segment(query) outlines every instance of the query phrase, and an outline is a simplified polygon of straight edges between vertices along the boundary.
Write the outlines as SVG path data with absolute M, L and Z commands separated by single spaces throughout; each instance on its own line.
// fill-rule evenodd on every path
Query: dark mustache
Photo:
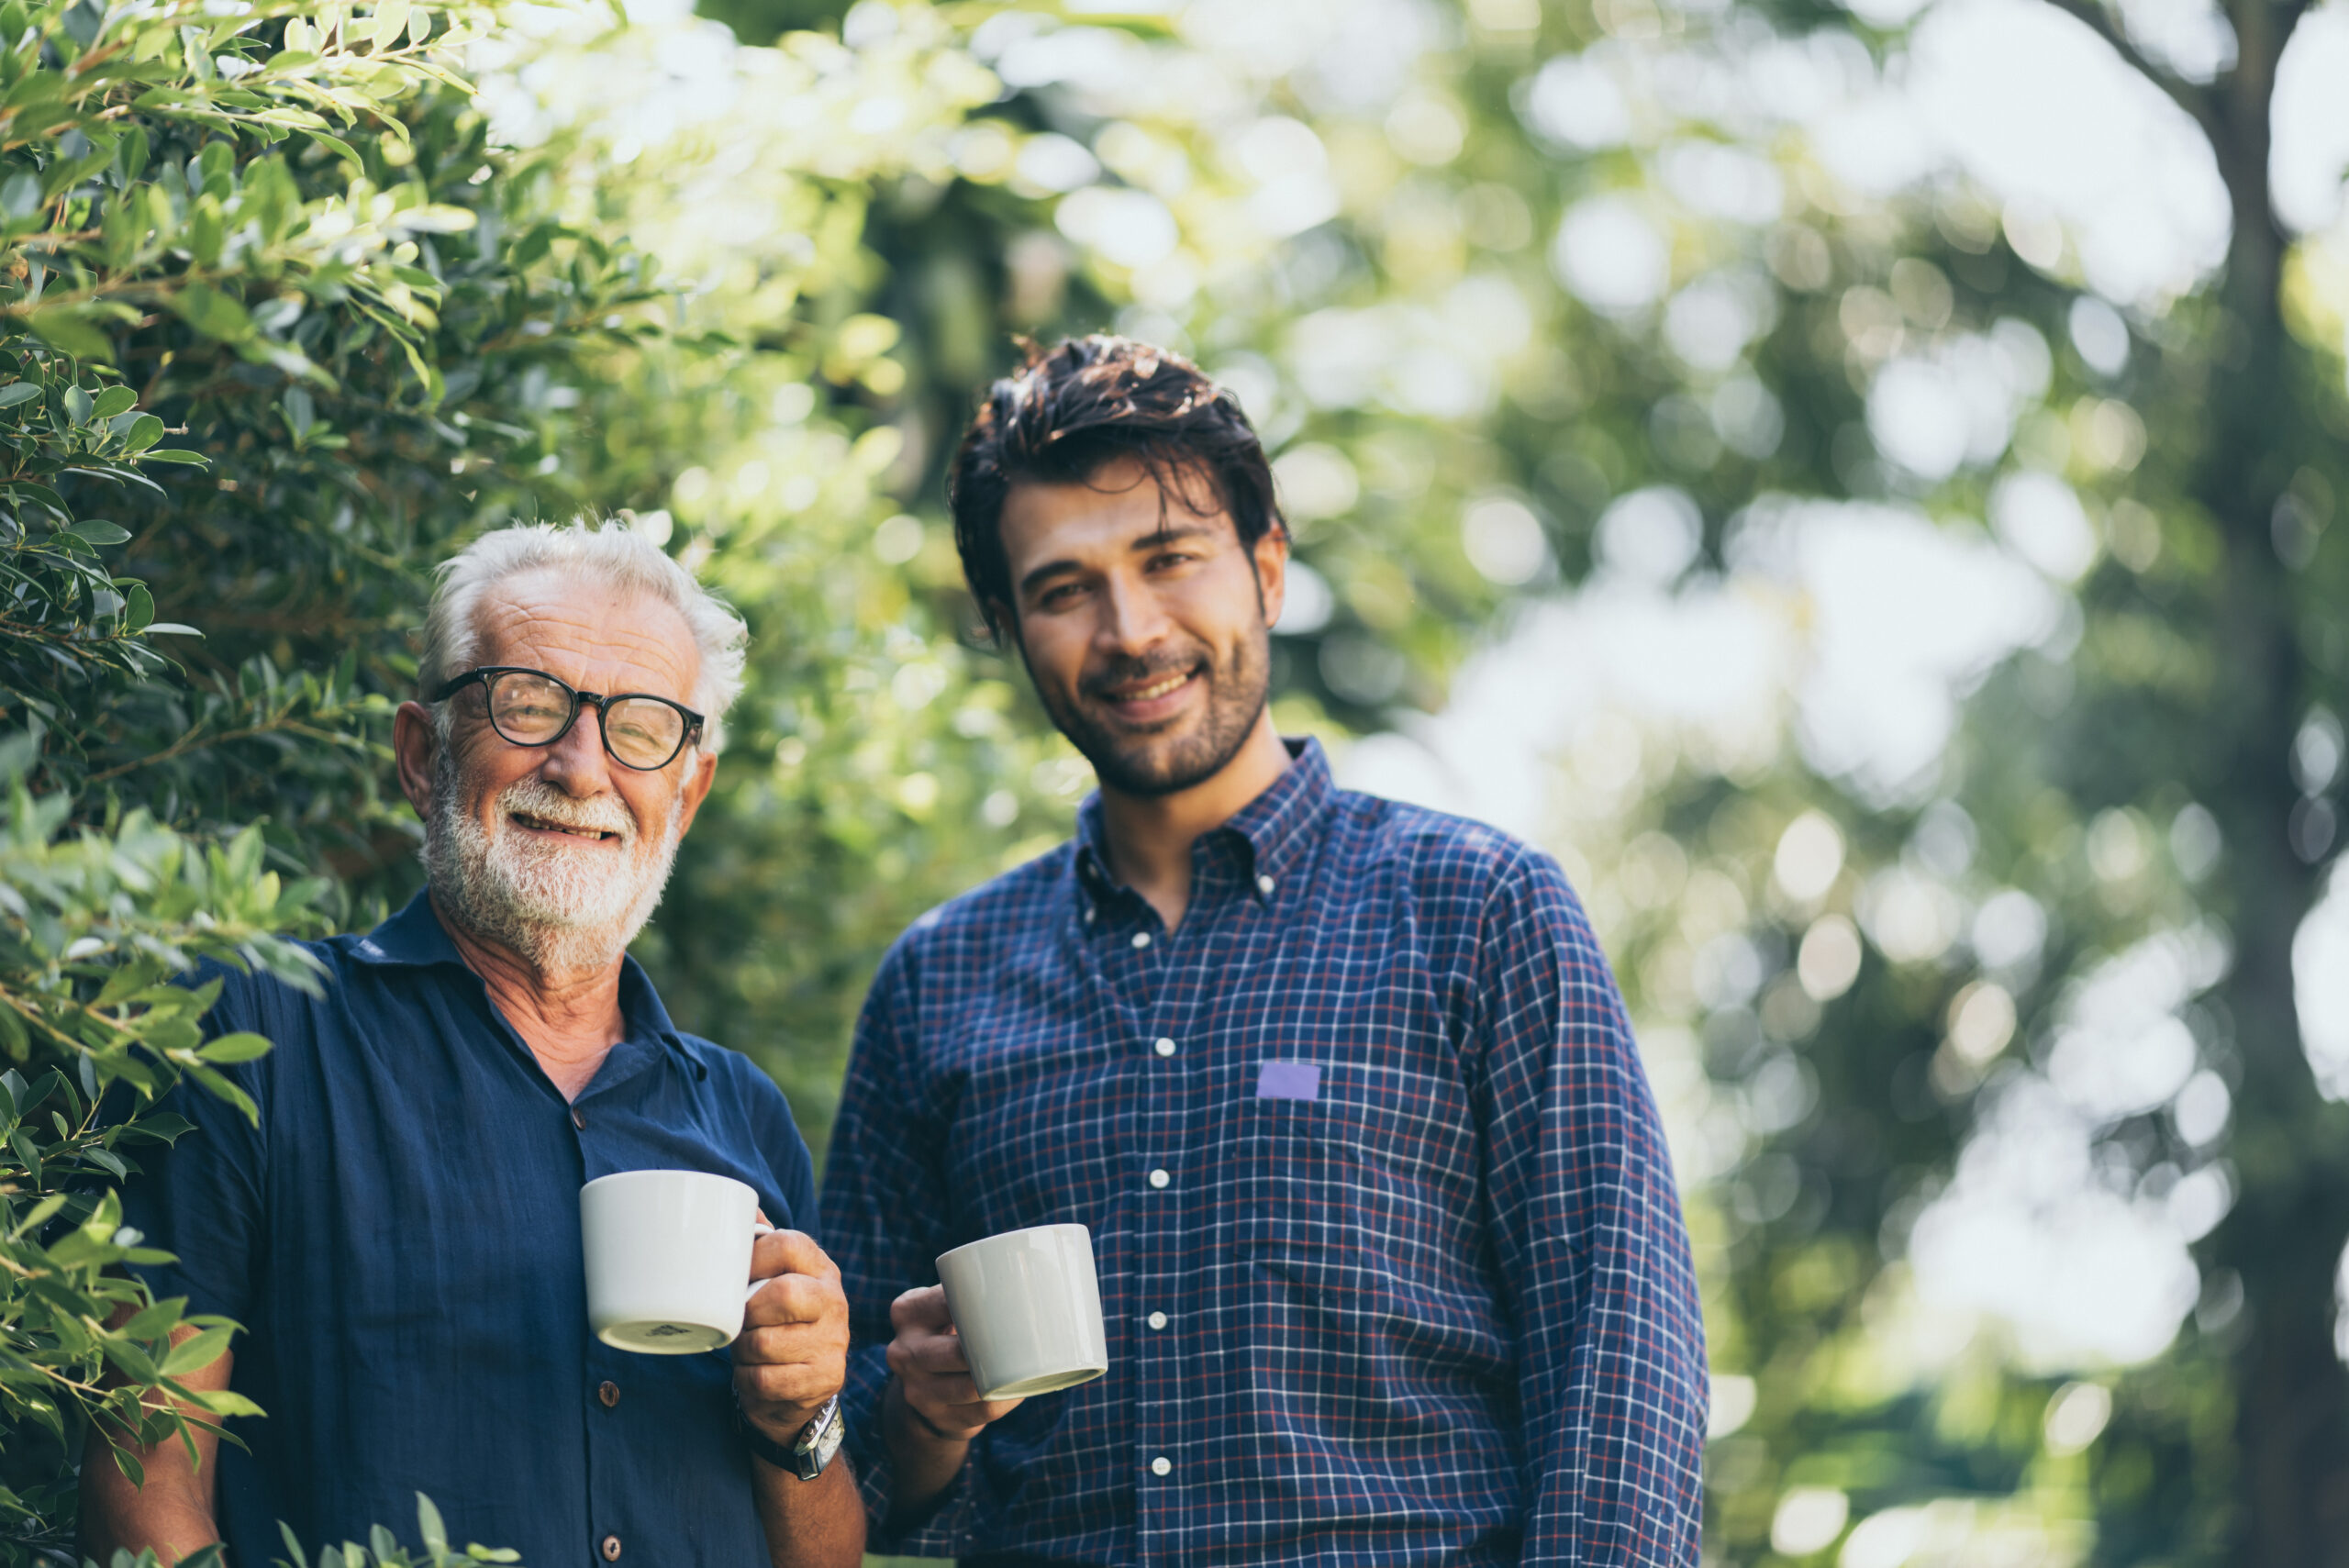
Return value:
M 1113 688 L 1134 684 L 1146 684 L 1171 674 L 1189 674 L 1202 663 L 1201 657 L 1195 652 L 1164 655 L 1144 659 L 1136 658 L 1119 659 L 1103 670 L 1088 676 L 1081 684 L 1081 689 L 1088 695 L 1108 700 Z

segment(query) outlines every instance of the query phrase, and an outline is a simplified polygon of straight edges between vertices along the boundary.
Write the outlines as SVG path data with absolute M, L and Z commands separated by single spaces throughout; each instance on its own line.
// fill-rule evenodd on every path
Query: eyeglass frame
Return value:
M 508 744 L 528 749 L 542 749 L 557 745 L 571 732 L 583 707 L 591 705 L 596 709 L 598 736 L 605 751 L 614 762 L 637 773 L 660 773 L 676 761 L 706 731 L 706 717 L 674 700 L 647 691 L 599 694 L 578 689 L 542 670 L 522 666 L 480 666 L 450 679 L 428 700 L 436 704 L 446 701 L 466 687 L 479 684 L 484 690 L 484 716 L 494 733 Z M 542 680 L 571 695 L 571 711 L 561 728 L 546 740 L 533 742 L 515 740 L 499 728 L 489 696 L 493 681 L 506 674 L 524 674 Z M 676 710 L 687 722 L 676 750 L 658 764 L 644 767 L 621 757 L 611 743 L 607 726 L 608 704 L 633 699 L 651 700 Z

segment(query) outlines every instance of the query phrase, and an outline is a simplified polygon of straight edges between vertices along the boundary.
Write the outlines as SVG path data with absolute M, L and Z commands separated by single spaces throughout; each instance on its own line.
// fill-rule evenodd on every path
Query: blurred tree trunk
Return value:
M 2294 740 L 2314 694 L 2299 636 L 2300 593 L 2278 550 L 2276 508 L 2299 471 L 2327 439 L 2310 412 L 2309 364 L 2288 333 L 2279 300 L 2287 242 L 2270 193 L 2271 102 L 2277 64 L 2301 6 L 2237 0 L 2230 7 L 2241 53 L 2235 69 L 2196 96 L 2232 201 L 2232 231 L 2207 396 L 2208 437 L 2194 491 L 2222 533 L 2224 562 L 2216 610 L 2214 706 L 2202 734 L 2183 736 L 2185 775 L 2219 814 L 2228 847 L 2219 895 L 2235 940 L 2235 966 L 2220 994 L 2232 1017 L 2243 1070 L 2232 1144 L 2241 1191 L 2234 1210 L 2210 1241 L 2209 1262 L 2240 1274 L 2248 1317 L 2236 1351 L 2237 1510 L 2231 1562 L 2250 1568 L 2349 1566 L 2349 1378 L 2333 1346 L 2334 1270 L 2349 1230 L 2349 1127 L 2319 1095 L 2299 1037 L 2291 973 L 2291 941 L 2315 895 L 2316 872 L 2295 846 L 2290 822 L 2301 796 L 2290 765 Z

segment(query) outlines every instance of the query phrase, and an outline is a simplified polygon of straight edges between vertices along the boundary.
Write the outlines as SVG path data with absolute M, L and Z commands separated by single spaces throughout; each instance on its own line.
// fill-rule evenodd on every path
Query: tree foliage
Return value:
M 976 385 L 1010 362 L 1012 334 L 1120 328 L 1188 351 L 1241 394 L 1273 450 L 1303 570 L 1276 643 L 1276 716 L 1365 762 L 1418 735 L 1441 755 L 1486 644 L 1550 648 L 1509 707 L 1553 757 L 1535 832 L 1566 859 L 1626 985 L 1688 1186 L 1719 1381 L 1709 1550 L 1732 1561 L 1902 1560 L 2322 1562 L 2344 1420 L 2332 1281 L 2349 1218 L 2340 1109 L 2317 1093 L 2297 1030 L 2291 948 L 2332 849 L 2348 649 L 2332 609 L 2344 291 L 2327 241 L 2284 231 L 2266 190 L 2269 98 L 2298 9 L 2231 4 L 2234 61 L 2190 81 L 2100 6 L 2050 5 L 2182 108 L 2226 183 L 2234 224 L 2222 266 L 2164 293 L 2099 297 L 2077 233 L 1945 162 L 1865 189 L 1826 150 L 1822 125 L 1900 86 L 1912 32 L 1802 4 L 1204 1 L 1140 16 L 914 1 L 522 8 L 0 5 L 0 763 L 11 788 L 0 851 L 0 1549 L 12 1562 L 62 1543 L 81 1424 L 171 1375 L 175 1312 L 103 1272 L 127 1254 L 108 1190 L 168 1121 L 101 1125 L 95 1103 L 206 1072 L 191 996 L 161 982 L 203 955 L 306 977 L 288 936 L 364 924 L 417 884 L 415 822 L 387 791 L 387 716 L 410 687 L 427 567 L 484 527 L 609 508 L 694 564 L 752 624 L 752 671 L 718 781 L 640 951 L 679 1018 L 774 1072 L 819 1149 L 857 1002 L 883 946 L 922 908 L 1058 840 L 1088 778 L 963 600 L 936 479 Z M 1902 539 L 2000 586 L 1988 654 L 1918 689 L 1956 717 L 1932 765 L 1887 775 L 1820 750 L 1798 674 L 1757 682 L 1733 724 L 1692 717 L 1609 669 L 1598 635 L 1759 617 L 1808 660 L 1832 608 L 1804 552 L 1824 539 Z M 2171 1339 L 2111 1360 L 1933 1284 L 1935 1238 L 2030 1124 L 2103 1229 L 2192 1245 Z M 2162 1062 L 2152 1099 L 2079 1090 L 2080 1031 L 2130 986 L 2151 1000 L 2117 1061 Z M 1960 447 L 1902 440 L 1898 398 L 1991 368 L 1999 394 Z

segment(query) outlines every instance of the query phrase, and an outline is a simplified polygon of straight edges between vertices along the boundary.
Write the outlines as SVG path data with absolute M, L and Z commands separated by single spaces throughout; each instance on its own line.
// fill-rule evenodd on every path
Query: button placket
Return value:
M 1141 1316 L 1135 1344 L 1134 1462 L 1148 1472 L 1137 1500 L 1139 1558 L 1152 1568 L 1180 1561 L 1173 1529 L 1185 1490 L 1172 1481 L 1176 1456 L 1185 1451 L 1186 1375 L 1179 1337 L 1168 1331 L 1184 1308 L 1195 1204 L 1208 1200 L 1190 1173 L 1198 1170 L 1199 1099 L 1212 1075 L 1208 1004 L 1244 920 L 1257 913 L 1248 881 L 1225 874 L 1197 880 L 1194 900 L 1178 934 L 1163 934 L 1148 952 L 1133 942 L 1141 970 L 1157 963 L 1140 1040 L 1148 1053 L 1140 1063 L 1141 1190 L 1135 1209 L 1138 1267 L 1131 1273 L 1133 1309 Z

